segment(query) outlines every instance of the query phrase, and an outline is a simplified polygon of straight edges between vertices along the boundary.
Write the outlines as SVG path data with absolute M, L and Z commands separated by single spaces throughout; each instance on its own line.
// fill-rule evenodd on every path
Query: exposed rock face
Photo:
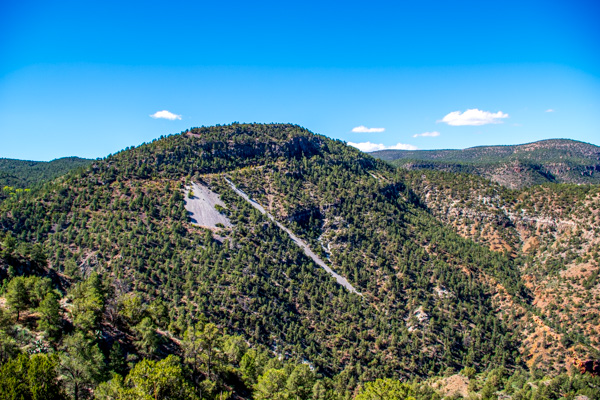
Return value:
M 577 360 L 576 359 L 575 364 L 582 374 L 585 373 L 589 373 L 593 375 L 594 376 L 599 376 L 600 374 L 600 361 L 598 360 L 589 360 L 583 361 Z
M 189 214 L 192 222 L 194 224 L 212 229 L 219 227 L 219 223 L 223 227 L 231 227 L 232 225 L 228 217 L 220 212 L 216 207 L 219 206 L 222 210 L 226 207 L 219 195 L 209 189 L 206 185 L 193 183 L 191 187 L 186 187 L 184 193 L 185 203 L 185 207 Z

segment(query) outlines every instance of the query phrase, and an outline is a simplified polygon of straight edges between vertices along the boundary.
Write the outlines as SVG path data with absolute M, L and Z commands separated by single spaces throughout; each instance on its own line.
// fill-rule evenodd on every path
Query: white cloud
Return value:
M 555 112 L 555 110 L 553 109 L 548 109 L 544 112 L 549 113 Z
M 406 150 L 416 150 L 418 149 L 416 146 L 408 144 L 396 143 L 398 144 L 388 147 L 387 148 L 387 149 Z
M 509 115 L 500 111 L 493 113 L 476 109 L 469 109 L 464 112 L 456 111 L 447 114 L 443 119 L 437 122 L 444 122 L 452 126 L 477 126 L 489 124 L 495 124 L 502 123 L 501 119 L 508 118 Z
M 435 137 L 440 136 L 440 133 L 436 131 L 432 131 L 434 132 L 426 132 L 418 134 L 414 134 L 413 136 L 414 138 L 419 137 Z
M 182 115 L 178 115 L 170 112 L 166 110 L 161 110 L 163 111 L 159 111 L 149 116 L 155 119 L 181 120 Z
M 348 145 L 355 147 L 364 152 L 370 152 L 380 150 L 392 149 L 403 150 L 417 150 L 417 147 L 409 144 L 398 143 L 394 145 L 390 146 L 386 146 L 382 144 L 372 143 L 367 141 L 367 142 L 358 143 L 348 142 Z
M 385 128 L 369 128 L 365 126 L 361 125 L 352 129 L 352 132 L 361 133 L 377 133 L 384 132 L 385 130 Z

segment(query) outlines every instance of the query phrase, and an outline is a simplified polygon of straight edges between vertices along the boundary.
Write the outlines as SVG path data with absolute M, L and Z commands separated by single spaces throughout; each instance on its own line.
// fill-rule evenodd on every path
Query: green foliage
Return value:
M 258 351 L 255 349 L 249 349 L 242 357 L 240 363 L 240 372 L 243 379 L 247 386 L 251 387 L 252 385 L 256 384 L 260 375 L 262 375 L 264 367 L 267 364 L 268 358 L 263 352 Z
M 148 306 L 147 312 L 157 326 L 163 328 L 167 328 L 169 324 L 169 317 L 168 308 L 165 302 L 160 299 L 156 299 L 151 302 Z
M 254 395 L 257 400 L 273 399 L 274 400 L 283 400 L 287 399 L 286 383 L 287 379 L 284 369 L 268 369 L 258 379 L 255 389 Z
M 243 357 L 248 351 L 248 346 L 246 342 L 243 337 L 236 335 L 231 336 L 226 336 L 223 345 L 223 350 L 227 358 L 229 363 L 235 365 L 239 365 Z
M 367 382 L 356 397 L 356 400 L 410 400 L 423 399 L 427 398 L 432 400 L 441 398 L 440 396 L 427 390 L 423 391 L 420 391 L 411 385 L 406 383 L 391 379 L 378 379 L 373 382 Z
M 140 295 L 135 293 L 130 293 L 123 296 L 120 300 L 119 309 L 120 309 L 119 313 L 132 327 L 140 323 L 146 312 L 145 306 Z
M 123 151 L 56 182 L 17 203 L 4 202 L 0 208 L 0 226 L 20 242 L 44 244 L 49 267 L 66 273 L 75 280 L 93 270 L 116 281 L 125 288 L 118 293 L 137 293 L 123 315 L 131 332 L 147 315 L 160 327 L 179 337 L 200 315 L 240 336 L 254 346 L 259 344 L 310 362 L 318 372 L 331 376 L 349 367 L 356 381 L 388 376 L 426 375 L 448 368 L 461 369 L 463 360 L 473 360 L 476 368 L 492 363 L 513 363 L 517 353 L 515 342 L 503 321 L 496 316 L 486 285 L 463 272 L 465 268 L 487 271 L 518 293 L 514 280 L 517 275 L 511 262 L 455 235 L 426 212 L 395 170 L 348 146 L 291 125 L 235 125 L 195 129 Z M 226 231 L 223 242 L 210 232 L 190 225 L 184 207 L 185 181 L 203 181 L 220 193 L 234 227 Z M 285 233 L 237 196 L 222 179 L 224 173 L 261 203 L 268 194 L 274 200 L 272 213 L 319 252 L 322 244 L 333 249 L 327 262 L 366 296 L 362 297 L 345 292 L 325 271 L 310 260 Z M 80 281 L 70 289 L 74 327 L 87 332 L 98 329 L 105 303 L 103 291 Z M 435 294 L 435 286 L 442 286 L 459 301 L 444 300 Z M 420 321 L 414 315 L 422 309 L 429 319 Z M 258 379 L 254 372 L 248 370 L 248 380 Z M 158 301 L 160 312 L 154 313 L 153 302 Z M 420 349 L 429 348 L 432 354 L 425 356 Z
M 52 291 L 52 286 L 51 282 L 49 278 L 41 278 L 37 276 L 30 276 L 25 278 L 25 283 L 27 292 L 29 299 L 29 305 L 34 308 L 39 306 L 41 302 L 45 299 L 46 295 Z M 40 246 L 34 246 L 34 248 L 40 248 Z M 38 260 L 41 256 L 38 256 Z
M 16 357 L 20 352 L 19 347 L 15 339 L 3 330 L 0 329 L 0 366 L 12 358 Z M 0 308 L 0 313 L 2 310 Z
M 113 373 L 118 374 L 122 376 L 125 376 L 127 372 L 127 366 L 126 362 L 121 345 L 117 342 L 114 342 L 111 347 L 109 354 L 108 370 Z
M 76 400 L 82 397 L 88 396 L 92 389 L 102 380 L 104 373 L 104 357 L 97 345 L 87 338 L 80 332 L 76 332 L 75 334 L 65 337 L 63 344 L 63 351 L 60 355 L 60 361 L 59 370 L 61 379 L 68 393 Z
M 221 367 L 225 355 L 223 351 L 224 343 L 224 339 L 221 333 L 215 325 L 211 323 L 206 324 L 199 323 L 189 326 L 185 332 L 182 347 L 184 351 L 185 360 L 196 373 L 204 375 L 210 380 L 215 380 L 217 370 Z
M 135 343 L 139 350 L 141 354 L 147 357 L 153 356 L 157 350 L 160 343 L 160 336 L 157 334 L 155 325 L 151 318 L 145 316 L 139 324 L 135 326 L 135 331 L 138 339 Z
M 60 304 L 59 303 L 60 296 L 54 292 L 47 292 L 44 299 L 39 305 L 38 310 L 40 317 L 38 321 L 38 329 L 46 333 L 46 337 L 52 340 L 55 340 L 62 334 L 61 325 Z
M 60 399 L 64 398 L 61 388 L 57 379 L 57 366 L 58 362 L 57 357 L 41 354 L 37 354 L 30 357 L 24 354 L 22 354 L 17 357 L 10 360 L 3 364 L 0 368 L 0 398 L 5 399 L 29 399 L 33 400 Z
M 75 285 L 70 294 L 73 303 L 71 311 L 74 325 L 79 329 L 86 332 L 96 329 L 100 321 L 104 308 L 105 299 L 99 276 L 93 272 L 86 280 Z
M 91 160 L 84 159 L 76 157 L 67 157 L 47 162 L 28 161 L 0 158 L 0 187 L 11 186 L 18 188 L 29 188 L 51 180 L 68 172 L 74 169 L 84 167 L 90 164 Z
M 284 368 L 268 368 L 258 378 L 257 382 L 254 386 L 254 397 L 257 399 L 292 399 L 303 400 L 312 398 L 314 386 L 317 378 L 315 373 L 305 364 L 300 364 L 295 366 L 289 365 Z M 320 390 L 321 386 L 317 386 L 317 394 Z M 324 389 L 320 391 L 327 392 Z
M 471 379 L 475 376 L 476 370 L 472 367 L 466 367 L 461 370 L 460 374 L 470 379 Z
M 41 302 L 52 289 L 51 283 L 48 278 L 41 278 L 36 276 L 22 277 L 21 275 L 10 280 L 7 285 L 5 295 L 8 308 L 17 314 L 17 320 L 19 320 L 20 312 L 24 311 L 30 308 L 35 308 L 39 306 Z
M 9 282 L 5 295 L 6 299 L 6 303 L 9 308 L 12 312 L 16 313 L 16 318 L 18 322 L 20 314 L 23 311 L 28 309 L 29 305 L 29 298 L 26 284 L 25 283 L 25 278 L 21 277 L 16 277 Z
M 558 400 L 582 398 L 595 399 L 600 398 L 600 377 L 595 377 L 589 374 L 580 375 L 577 371 L 571 374 L 564 373 L 551 377 L 535 372 L 530 373 L 523 370 L 508 371 L 500 369 L 492 370 L 485 374 L 478 375 L 471 379 L 469 385 L 471 397 L 477 396 L 482 399 L 494 399 L 510 397 L 517 400 Z
M 290 399 L 308 399 L 311 397 L 316 379 L 316 374 L 305 364 L 298 364 L 287 378 L 286 385 L 286 390 Z
M 32 399 L 60 399 L 64 397 L 58 379 L 57 367 L 58 365 L 58 358 L 55 354 L 50 356 L 43 354 L 36 354 L 31 356 L 28 370 L 29 388 Z
M 101 384 L 97 389 L 95 397 L 98 399 L 124 399 L 157 400 L 161 399 L 186 400 L 199 399 L 193 388 L 187 380 L 182 366 L 178 358 L 172 355 L 170 355 L 160 361 L 144 360 L 140 361 L 130 372 L 125 379 L 118 375 L 113 375 L 112 379 L 106 383 Z

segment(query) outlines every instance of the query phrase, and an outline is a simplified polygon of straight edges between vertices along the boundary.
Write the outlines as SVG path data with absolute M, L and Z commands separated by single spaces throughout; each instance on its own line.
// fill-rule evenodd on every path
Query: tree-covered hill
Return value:
M 75 157 L 65 157 L 47 162 L 19 160 L 13 159 L 0 158 L 0 187 L 8 186 L 21 189 L 29 188 L 56 178 L 75 168 L 84 167 L 90 164 L 92 160 Z
M 469 173 L 485 177 L 509 188 L 521 188 L 544 183 L 562 183 L 595 184 L 600 183 L 600 147 L 587 143 L 564 139 L 550 139 L 522 145 L 500 146 L 482 146 L 459 150 L 425 150 L 421 151 L 395 150 L 382 150 L 371 153 L 374 157 L 391 162 L 395 165 L 409 170 L 428 169 L 460 173 Z
M 138 393 L 152 370 L 171 370 L 183 398 L 223 396 L 227 391 L 241 397 L 274 398 L 270 391 L 287 390 L 286 398 L 350 398 L 376 384 L 399 385 L 395 379 L 422 379 L 463 370 L 484 373 L 500 368 L 506 376 L 530 363 L 532 356 L 524 340 L 523 315 L 536 316 L 535 291 L 523 277 L 521 258 L 489 248 L 485 241 L 476 242 L 441 217 L 413 176 L 346 145 L 294 125 L 233 124 L 222 126 L 195 128 L 120 152 L 0 204 L 0 276 L 3 280 L 4 303 L 18 322 L 2 324 L 2 346 L 10 350 L 2 361 L 15 363 L 18 347 L 57 356 L 46 362 L 55 365 L 68 394 L 122 399 L 114 393 Z M 184 207 L 189 183 L 201 183 L 220 195 L 225 207 L 219 208 L 233 225 L 210 230 L 193 224 Z M 235 192 L 228 182 L 232 182 L 310 246 L 336 272 L 347 279 L 361 294 L 348 292 L 301 250 L 284 231 Z M 98 369 L 80 382 L 71 372 L 86 363 L 78 357 L 77 348 L 92 349 L 86 357 Z M 397 390 L 422 398 L 436 398 L 430 389 L 400 385 Z

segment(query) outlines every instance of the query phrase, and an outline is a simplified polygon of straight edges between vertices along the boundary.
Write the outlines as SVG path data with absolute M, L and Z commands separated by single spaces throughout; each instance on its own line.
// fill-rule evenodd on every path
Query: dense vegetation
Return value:
M 525 374 L 518 313 L 498 311 L 497 284 L 516 306 L 531 310 L 532 292 L 522 280 L 519 261 L 508 252 L 492 251 L 440 222 L 413 185 L 410 176 L 345 145 L 291 125 L 235 125 L 197 128 L 126 150 L 73 172 L 33 191 L 12 196 L 0 205 L 0 270 L 5 308 L 0 343 L 2 376 L 22 384 L 0 385 L 24 391 L 26 398 L 40 398 L 26 382 L 50 382 L 42 387 L 71 397 L 126 398 L 222 398 L 228 393 L 253 398 L 372 398 L 380 390 L 418 398 L 438 397 L 427 382 L 437 375 L 467 371 L 474 383 L 473 392 L 522 389 L 524 398 L 535 398 L 541 387 L 525 383 L 542 380 L 543 374 Z M 184 186 L 191 181 L 204 183 L 220 194 L 233 227 L 211 231 L 191 224 L 184 206 Z M 349 293 L 311 260 L 276 225 L 245 202 L 224 181 L 227 176 L 303 239 L 363 295 Z M 593 379 L 562 376 L 559 386 L 571 385 L 575 394 L 594 387 Z M 508 377 L 519 373 L 518 385 Z
M 460 235 L 481 243 L 496 251 L 509 253 L 520 267 L 522 278 L 531 289 L 534 299 L 521 314 L 520 330 L 523 334 L 527 350 L 531 357 L 529 361 L 545 368 L 559 369 L 569 365 L 571 359 L 600 358 L 600 287 L 597 279 L 600 267 L 600 185 L 549 184 L 520 190 L 511 190 L 477 177 L 433 171 L 404 171 L 404 177 L 436 217 L 455 229 Z M 507 300 L 504 307 L 514 309 Z
M 19 189 L 30 188 L 37 185 L 51 180 L 68 172 L 73 169 L 87 166 L 93 161 L 77 157 L 66 157 L 47 162 L 18 160 L 12 159 L 0 158 L 0 188 L 7 186 Z

